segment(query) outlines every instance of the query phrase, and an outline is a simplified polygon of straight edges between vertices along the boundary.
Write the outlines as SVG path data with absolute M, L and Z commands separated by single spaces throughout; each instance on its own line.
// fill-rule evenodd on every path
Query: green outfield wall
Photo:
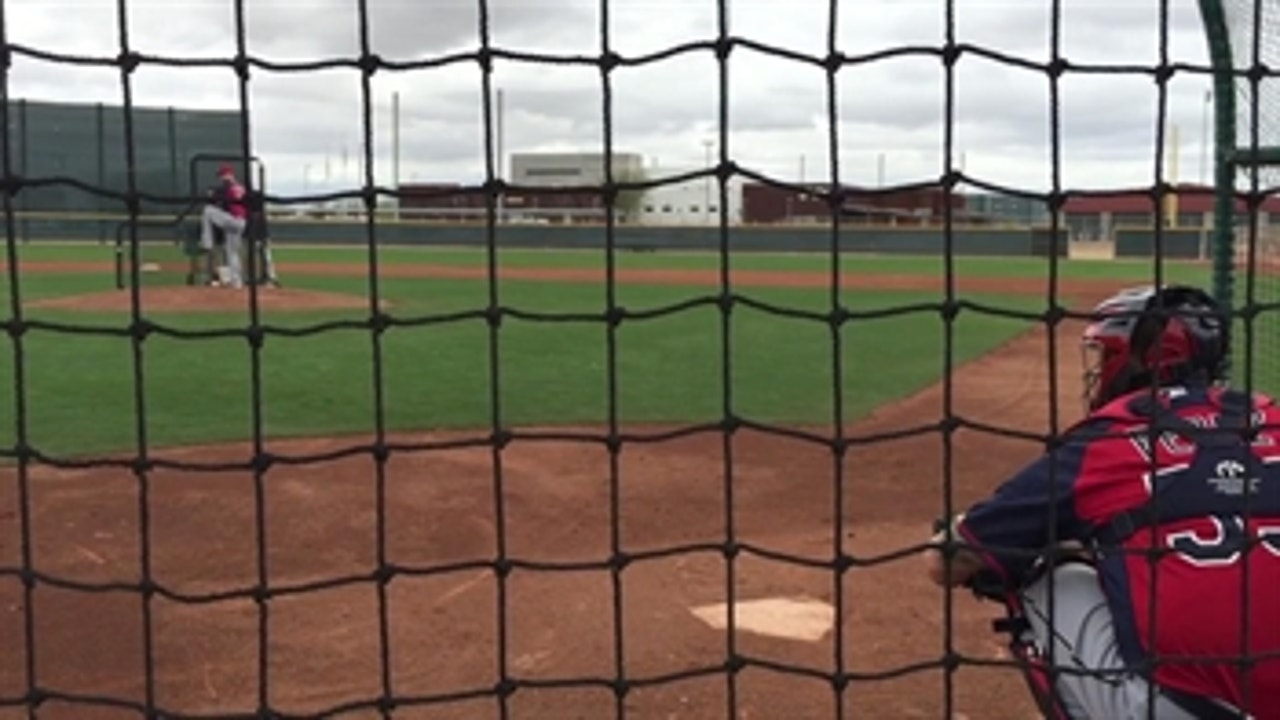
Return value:
M 1047 256 L 1056 246 L 1059 256 L 1067 256 L 1066 232 L 1060 232 L 1056 244 L 1048 230 L 1016 229 L 965 229 L 952 230 L 950 249 L 957 256 Z M 840 250 L 847 252 L 941 255 L 948 249 L 946 235 L 938 228 L 844 228 L 839 233 Z M 30 243 L 114 239 L 123 222 L 119 217 L 93 214 L 32 213 L 22 216 L 17 226 L 22 241 Z M 376 240 L 382 245 L 437 247 L 485 247 L 490 240 L 490 231 L 484 224 L 447 224 L 407 221 L 379 221 L 374 229 Z M 492 231 L 498 246 L 515 248 L 578 249 L 603 248 L 606 243 L 606 229 L 598 225 L 554 225 L 528 224 L 501 226 Z M 830 228 L 794 226 L 730 227 L 726 235 L 731 252 L 760 251 L 829 252 L 832 237 Z M 691 250 L 713 251 L 721 247 L 721 230 L 715 227 L 647 227 L 627 226 L 614 228 L 614 247 L 623 251 Z M 365 242 L 369 232 L 364 222 L 272 218 L 269 232 L 275 244 L 346 245 Z M 142 218 L 140 237 L 147 242 L 176 241 L 196 231 L 194 224 L 166 225 L 163 215 Z
M 1163 258 L 1187 260 L 1208 259 L 1210 250 L 1209 237 L 1210 231 L 1198 229 L 1168 229 L 1162 231 L 1160 239 Z M 1154 230 L 1143 228 L 1117 228 L 1115 232 L 1115 256 L 1119 258 L 1148 258 L 1154 256 L 1157 238 Z
M 839 232 L 839 249 L 850 252 L 941 255 L 947 247 L 944 235 L 939 229 L 844 228 Z M 832 246 L 831 228 L 792 226 L 730 227 L 725 234 L 730 251 L 775 251 L 824 252 Z M 678 227 L 629 226 L 613 228 L 613 247 L 629 251 L 688 250 L 714 251 L 722 245 L 722 231 L 717 227 Z M 494 238 L 501 247 L 586 249 L 604 247 L 608 236 L 604 227 L 597 225 L 529 225 L 507 225 L 494 230 Z M 1049 252 L 1049 234 L 1027 230 L 964 230 L 953 230 L 951 250 L 957 255 L 1016 256 Z M 491 232 L 483 225 L 447 225 L 424 223 L 389 223 L 376 226 L 377 239 L 388 244 L 434 246 L 486 246 Z M 272 241 L 284 243 L 348 243 L 365 238 L 365 226 L 318 222 L 291 222 L 278 220 L 271 223 Z M 1058 244 L 1061 254 L 1066 256 L 1065 232 Z
M 1048 256 L 1055 248 L 1060 258 L 1067 255 L 1067 230 L 1060 230 L 1055 243 L 1049 229 L 1003 229 L 959 228 L 952 231 L 950 249 L 955 256 Z M 93 241 L 112 243 L 122 225 L 121 215 L 85 213 L 20 213 L 17 229 L 22 242 Z M 940 256 L 948 249 L 944 233 L 938 228 L 886 228 L 841 227 L 839 248 L 844 252 Z M 485 225 L 379 220 L 374 229 L 376 240 L 382 245 L 436 247 L 485 247 L 491 233 Z M 496 227 L 492 235 L 500 248 L 581 249 L 604 248 L 606 240 L 606 228 L 596 225 L 519 224 Z M 728 248 L 734 252 L 769 251 L 828 252 L 831 244 L 831 228 L 808 226 L 754 226 L 728 228 Z M 687 227 L 626 226 L 614 228 L 614 247 L 622 251 L 691 250 L 716 251 L 721 245 L 720 228 Z M 368 224 L 358 221 L 273 218 L 269 226 L 275 244 L 348 245 L 366 242 Z M 1208 231 L 1197 229 L 1169 229 L 1162 232 L 1163 256 L 1172 260 L 1206 259 L 1210 251 Z M 1154 253 L 1156 233 L 1148 228 L 1118 228 L 1115 233 L 1115 256 L 1121 258 L 1150 258 Z M 138 237 L 146 243 L 178 241 L 198 230 L 192 221 L 173 225 L 165 215 L 143 216 Z
M 14 99 L 8 101 L 8 143 L 13 173 L 25 179 L 45 184 L 56 179 L 78 182 L 111 193 L 125 193 L 129 187 L 126 121 L 123 107 L 100 104 L 59 103 Z M 242 152 L 241 114 L 237 111 L 196 110 L 167 107 L 132 107 L 130 116 L 135 183 L 139 193 L 178 199 L 192 194 L 188 170 L 195 157 L 211 153 L 239 156 Z M 14 197 L 18 211 L 123 213 L 124 201 L 95 194 L 70 184 L 58 183 L 25 187 Z M 160 202 L 142 201 L 143 213 L 176 214 L 188 201 Z M 75 234 L 99 237 L 97 224 L 86 228 L 77 224 Z M 212 165 L 200 177 L 202 185 L 215 183 Z

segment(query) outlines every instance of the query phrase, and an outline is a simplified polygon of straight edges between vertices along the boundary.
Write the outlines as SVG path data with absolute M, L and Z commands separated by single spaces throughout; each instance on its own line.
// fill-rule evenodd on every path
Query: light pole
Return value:
M 400 129 L 400 97 L 399 92 L 395 90 L 392 94 L 392 176 L 393 191 L 397 192 L 397 197 L 393 199 L 394 205 L 393 216 L 396 221 L 401 220 L 400 207 L 401 203 L 399 195 L 401 182 L 400 165 L 401 152 Z
M 703 205 L 704 215 L 704 225 L 711 225 L 710 211 L 711 199 L 711 178 L 709 176 L 704 179 L 704 201 Z M 709 170 L 712 164 L 711 159 L 711 151 L 713 143 L 712 139 L 704 139 L 703 143 L 704 147 L 704 167 Z
M 1208 150 L 1208 143 L 1210 108 L 1213 96 L 1212 90 L 1206 90 L 1202 107 L 1200 150 L 1199 183 L 1203 187 L 1207 181 L 1207 170 L 1208 162 L 1207 158 Z
M 493 135 L 494 139 L 495 169 L 495 179 L 502 181 L 505 175 L 504 148 L 504 90 L 500 87 L 495 89 L 495 95 L 494 110 L 495 114 Z M 496 199 L 496 222 L 502 225 L 504 208 L 504 193 L 498 192 Z

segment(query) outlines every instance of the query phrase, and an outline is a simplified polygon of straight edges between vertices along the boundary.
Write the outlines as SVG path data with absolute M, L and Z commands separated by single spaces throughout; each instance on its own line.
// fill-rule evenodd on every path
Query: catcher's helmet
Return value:
M 1197 381 L 1209 384 L 1222 379 L 1230 341 L 1230 326 L 1213 297 L 1200 289 L 1186 286 L 1169 286 L 1162 289 L 1148 287 L 1125 290 L 1100 303 L 1095 309 L 1095 317 L 1083 333 L 1085 401 L 1088 410 L 1094 410 L 1123 395 L 1149 386 Z

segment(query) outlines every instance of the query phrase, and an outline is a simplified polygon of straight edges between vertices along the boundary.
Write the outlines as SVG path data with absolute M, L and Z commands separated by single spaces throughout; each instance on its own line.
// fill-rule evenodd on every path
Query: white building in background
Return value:
M 718 225 L 720 221 L 720 190 L 717 178 L 696 178 L 645 189 L 630 222 L 646 225 Z M 574 186 L 598 186 L 604 183 L 604 154 L 597 152 L 583 153 L 513 153 L 510 157 L 509 182 L 519 186 L 538 187 Z M 506 209 L 510 217 L 549 215 L 556 213 L 583 218 L 599 216 L 598 195 L 590 199 L 560 195 L 542 199 L 511 197 Z M 646 168 L 644 157 L 636 153 L 614 152 L 613 157 L 614 181 L 623 181 L 639 177 L 652 181 L 697 171 L 703 168 L 683 169 L 651 166 Z M 728 182 L 728 223 L 739 224 L 742 220 L 742 179 L 735 177 Z M 559 211 L 550 210 L 552 205 L 561 206 Z
M 588 185 L 602 185 L 604 181 L 604 153 L 513 153 L 510 158 L 510 174 L 508 181 L 518 185 L 544 187 Z M 612 168 L 616 181 L 619 176 L 644 171 L 643 158 L 640 154 L 614 152 L 612 156 Z
M 712 177 L 706 177 L 679 181 L 650 188 L 645 193 L 637 220 L 642 225 L 719 225 L 721 221 L 721 192 L 719 179 Z M 725 183 L 727 192 L 727 223 L 731 225 L 742 223 L 743 179 L 739 177 L 732 177 Z M 670 176 L 687 174 L 696 170 L 673 170 L 665 168 L 648 170 L 647 180 L 657 180 Z

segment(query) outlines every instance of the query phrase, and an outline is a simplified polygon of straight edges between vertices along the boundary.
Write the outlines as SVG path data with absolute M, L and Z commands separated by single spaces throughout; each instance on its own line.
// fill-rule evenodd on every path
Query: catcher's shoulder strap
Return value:
M 1200 427 L 1187 420 L 1147 394 L 1134 398 L 1128 405 L 1136 416 L 1151 420 L 1156 431 L 1161 434 L 1171 432 L 1199 448 L 1230 449 L 1249 445 L 1243 433 L 1250 419 L 1250 397 L 1245 393 L 1233 390 L 1225 390 L 1216 399 L 1220 410 L 1215 429 Z M 1118 546 L 1136 532 L 1157 522 L 1156 500 L 1154 496 L 1144 504 L 1118 514 L 1109 521 L 1094 529 L 1095 540 L 1103 545 Z
M 1136 416 L 1152 421 L 1156 431 L 1176 433 L 1199 447 L 1227 448 L 1240 446 L 1245 440 L 1241 432 L 1248 425 L 1250 409 L 1250 397 L 1241 391 L 1225 390 L 1216 396 L 1216 403 L 1220 409 L 1216 429 L 1199 427 L 1181 417 L 1149 394 L 1144 393 L 1130 401 L 1129 406 Z

